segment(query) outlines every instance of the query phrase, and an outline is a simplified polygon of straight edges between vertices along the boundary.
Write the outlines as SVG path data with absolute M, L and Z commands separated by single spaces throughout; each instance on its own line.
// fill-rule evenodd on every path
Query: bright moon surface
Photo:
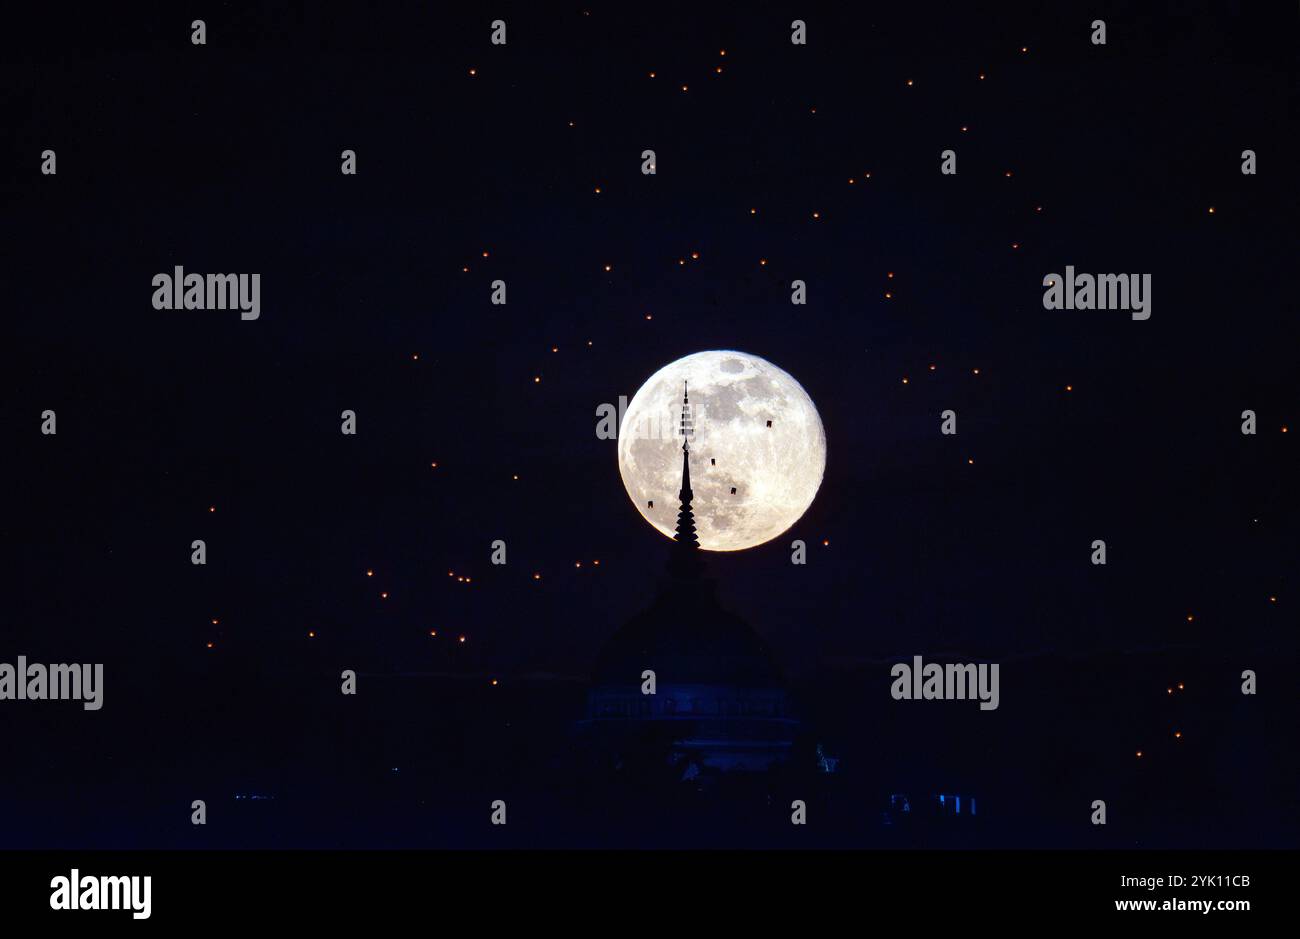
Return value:
M 826 439 L 821 419 L 809 395 L 792 376 L 763 358 L 736 351 L 705 351 L 674 361 L 651 376 L 630 401 L 619 430 L 618 453 L 621 477 L 630 498 L 647 521 L 671 539 L 676 527 L 682 471 L 681 412 L 684 380 L 688 385 L 694 432 L 689 439 L 693 509 L 701 548 L 716 551 L 742 550 L 767 542 L 789 529 L 812 504 L 822 480 L 826 461 Z

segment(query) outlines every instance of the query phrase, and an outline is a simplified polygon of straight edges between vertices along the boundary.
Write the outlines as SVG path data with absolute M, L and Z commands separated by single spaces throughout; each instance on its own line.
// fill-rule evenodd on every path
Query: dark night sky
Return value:
M 7 542 L 17 546 L 0 632 L 0 659 L 106 662 L 106 711 L 13 716 L 27 792 L 75 778 L 126 779 L 204 763 L 208 738 L 273 750 L 287 700 L 296 716 L 336 689 L 337 670 L 439 672 L 442 695 L 479 696 L 491 677 L 518 688 L 583 677 L 605 637 L 650 598 L 667 543 L 641 520 L 621 488 L 613 443 L 595 437 L 596 413 L 677 356 L 734 347 L 772 360 L 803 383 L 824 419 L 830 456 L 818 500 L 788 535 L 754 550 L 710 559 L 728 602 L 766 638 L 796 683 L 913 653 L 1034 663 L 1139 656 L 1162 693 L 1161 655 L 1192 655 L 1230 692 L 1242 668 L 1278 666 L 1262 685 L 1295 689 L 1297 390 L 1294 14 L 1219 4 L 1034 4 L 955 13 L 945 7 L 787 4 L 755 11 L 534 4 L 485 10 L 408 3 L 327 13 L 305 4 L 274 10 L 220 3 L 199 11 L 164 3 L 131 15 L 54 8 L 10 24 L 3 63 L 6 335 Z M 1042 276 L 1065 268 L 1152 274 L 1152 316 L 1042 309 Z M 177 264 L 195 272 L 261 272 L 262 315 L 152 309 L 150 279 Z M 1238 719 L 1287 726 L 1281 694 L 1244 719 L 1207 700 L 1202 718 L 1226 739 Z M 1041 732 L 1085 732 L 1085 718 L 1003 691 L 1004 706 L 1044 710 Z M 1061 694 L 1113 697 L 1105 673 Z M 52 727 L 90 749 L 50 756 Z M 788 563 L 793 537 L 814 545 L 807 567 Z M 489 45 L 489 21 L 508 20 L 508 46 Z M 208 45 L 190 45 L 189 20 L 206 17 Z M 959 436 L 938 434 L 943 409 L 959 412 Z M 1088 564 L 1092 539 L 1108 541 L 1108 566 Z M 1131 740 L 1091 740 L 1092 751 L 1131 752 Z M 58 411 L 58 437 L 38 434 L 43 409 Z M 192 539 L 208 541 L 209 565 L 190 566 Z M 808 46 L 788 42 L 793 18 L 808 20 Z M 58 176 L 39 175 L 39 153 L 57 150 Z M 940 151 L 957 150 L 959 174 L 939 175 Z M 358 436 L 338 433 L 343 408 L 358 412 Z M 342 149 L 357 150 L 358 176 L 339 174 Z M 1273 757 L 1243 756 L 1257 774 L 1278 773 Z M 792 279 L 808 282 L 808 306 L 789 304 Z M 1107 20 L 1108 45 L 1088 43 L 1093 18 Z M 1258 411 L 1258 436 L 1238 432 L 1244 408 Z M 495 538 L 508 542 L 509 565 L 488 564 Z M 508 281 L 508 306 L 488 303 L 495 278 Z M 1259 175 L 1240 174 L 1244 148 L 1258 152 Z M 644 148 L 657 151 L 657 176 L 639 173 Z

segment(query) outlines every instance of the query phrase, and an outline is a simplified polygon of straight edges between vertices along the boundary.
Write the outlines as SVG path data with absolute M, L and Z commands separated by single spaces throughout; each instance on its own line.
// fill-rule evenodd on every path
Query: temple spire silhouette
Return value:
M 697 580 L 704 570 L 692 506 L 693 494 L 690 481 L 690 462 L 689 439 L 694 434 L 688 387 L 684 380 L 683 404 L 679 431 L 683 438 L 682 452 L 683 456 L 682 482 L 679 494 L 680 505 L 674 537 L 674 547 L 668 563 L 669 572 L 676 578 L 687 580 Z

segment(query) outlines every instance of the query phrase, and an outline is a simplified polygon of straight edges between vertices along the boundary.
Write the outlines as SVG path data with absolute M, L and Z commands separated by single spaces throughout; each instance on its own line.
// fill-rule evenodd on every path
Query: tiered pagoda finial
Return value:
M 699 544 L 692 507 L 693 493 L 690 482 L 689 438 L 694 435 L 688 388 L 684 381 L 684 389 L 680 431 L 683 438 L 683 464 L 681 489 L 679 493 L 680 506 L 674 538 L 675 545 L 668 569 L 675 576 L 688 579 L 698 578 L 703 569 L 703 563 L 699 553 Z

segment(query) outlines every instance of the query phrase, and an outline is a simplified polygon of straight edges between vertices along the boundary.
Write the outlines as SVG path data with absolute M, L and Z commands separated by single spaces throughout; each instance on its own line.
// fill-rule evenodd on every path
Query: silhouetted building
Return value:
M 790 715 L 782 677 L 767 649 L 749 625 L 719 604 L 715 582 L 705 577 L 692 508 L 689 440 L 692 430 L 688 393 L 684 393 L 681 432 L 684 438 L 681 505 L 665 578 L 651 606 L 628 621 L 608 642 L 598 657 L 586 720 L 580 726 L 615 769 L 633 772 L 642 769 L 683 780 L 711 772 L 762 771 L 790 758 L 797 722 Z M 647 693 L 651 676 L 653 672 L 654 693 Z

